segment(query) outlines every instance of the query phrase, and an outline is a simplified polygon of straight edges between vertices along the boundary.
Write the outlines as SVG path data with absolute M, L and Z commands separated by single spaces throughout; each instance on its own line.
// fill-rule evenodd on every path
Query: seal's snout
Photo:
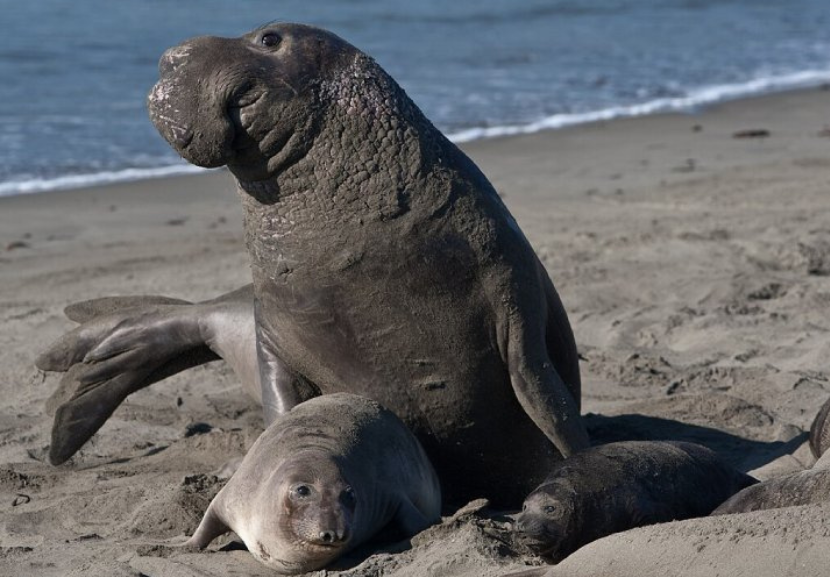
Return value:
M 170 101 L 173 97 L 172 93 L 176 88 L 171 82 L 159 81 L 152 89 L 148 98 L 148 103 L 152 119 L 162 134 L 175 149 L 182 152 L 193 141 L 193 130 L 177 117 L 176 112 L 170 105 Z
M 190 162 L 199 166 L 211 168 L 226 164 L 233 156 L 234 128 L 226 114 L 224 96 L 226 90 L 217 79 L 223 76 L 223 62 L 221 57 L 233 45 L 231 40 L 212 37 L 197 37 L 165 51 L 159 61 L 159 80 L 151 90 L 147 100 L 150 117 L 159 132 L 180 155 Z
M 331 510 L 327 511 L 323 509 L 321 517 L 317 523 L 317 535 L 310 535 L 312 542 L 317 545 L 321 545 L 331 547 L 339 547 L 347 543 L 351 535 L 349 521 L 343 511 Z
M 527 542 L 528 541 L 534 541 L 538 540 L 541 533 L 541 523 L 530 520 L 523 516 L 520 516 L 517 520 L 515 527 L 516 534 L 520 540 Z
M 525 511 L 518 516 L 514 527 L 514 534 L 517 540 L 523 545 L 538 555 L 545 557 L 552 557 L 554 554 L 560 539 L 560 532 L 558 528 L 555 524 L 547 522 L 538 515 L 531 512 Z
M 177 68 L 186 62 L 191 52 L 191 48 L 188 43 L 170 48 L 163 53 L 159 61 L 158 66 L 160 75 L 164 76 L 175 72 Z
M 335 545 L 343 543 L 348 540 L 348 529 L 344 527 L 342 528 L 332 528 L 321 530 L 318 536 L 319 542 L 326 545 Z

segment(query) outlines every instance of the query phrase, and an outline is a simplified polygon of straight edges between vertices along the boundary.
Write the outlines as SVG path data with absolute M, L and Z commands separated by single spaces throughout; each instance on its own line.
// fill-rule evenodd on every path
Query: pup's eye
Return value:
M 311 488 L 306 485 L 298 485 L 294 490 L 295 494 L 300 497 L 308 497 L 311 493 Z
M 544 507 L 545 514 L 546 513 L 550 514 L 553 513 L 555 511 L 555 507 L 552 505 L 548 505 Z
M 277 34 L 273 32 L 267 32 L 261 36 L 260 43 L 264 46 L 269 47 L 273 47 L 277 45 L 281 42 L 281 37 Z

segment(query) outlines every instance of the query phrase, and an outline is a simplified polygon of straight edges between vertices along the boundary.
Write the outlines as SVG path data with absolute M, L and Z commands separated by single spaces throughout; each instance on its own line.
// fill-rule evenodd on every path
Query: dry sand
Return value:
M 767 479 L 812 465 L 804 431 L 830 392 L 830 142 L 830 92 L 816 89 L 730 103 L 697 115 L 671 115 L 610 122 L 514 138 L 473 143 L 464 147 L 498 188 L 552 275 L 571 319 L 583 359 L 583 407 L 595 443 L 628 438 L 684 439 L 707 444 L 740 468 Z M 245 550 L 186 553 L 158 544 L 192 531 L 220 483 L 209 472 L 245 450 L 260 431 L 260 414 L 221 362 L 198 368 L 133 395 L 84 449 L 68 464 L 54 469 L 43 461 L 51 423 L 42 406 L 59 379 L 35 370 L 34 356 L 72 325 L 60 312 L 68 302 L 112 294 L 162 294 L 192 299 L 208 298 L 248 282 L 248 264 L 242 241 L 241 214 L 228 174 L 221 173 L 0 199 L 0 576 L 166 576 L 270 575 Z M 566 560 L 558 571 L 573 574 L 818 575 L 815 568 L 830 561 L 826 506 L 811 506 L 652 527 L 599 541 Z M 406 543 L 389 545 L 364 561 L 353 555 L 344 575 L 498 575 L 540 562 L 517 551 L 506 535 L 509 519 L 473 506 Z M 735 131 L 768 129 L 769 137 L 733 138 Z M 615 564 L 617 557 L 633 547 L 635 565 Z

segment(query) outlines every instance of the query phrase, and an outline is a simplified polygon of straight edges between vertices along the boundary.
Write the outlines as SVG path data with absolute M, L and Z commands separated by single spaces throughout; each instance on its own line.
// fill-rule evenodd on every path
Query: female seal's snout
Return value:
M 524 542 L 537 542 L 543 539 L 545 534 L 545 524 L 542 520 L 524 515 L 520 515 L 517 520 L 516 525 L 516 533 L 519 539 Z
M 318 535 L 318 543 L 320 544 L 334 546 L 339 545 L 348 541 L 349 532 L 347 527 L 335 527 L 321 530 Z

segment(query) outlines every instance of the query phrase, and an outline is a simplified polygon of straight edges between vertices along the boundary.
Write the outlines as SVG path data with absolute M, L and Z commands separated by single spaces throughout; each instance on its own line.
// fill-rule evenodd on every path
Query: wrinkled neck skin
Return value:
M 290 251 L 293 243 L 301 247 L 310 231 L 317 239 L 321 233 L 336 243 L 335 235 L 344 235 L 347 229 L 397 218 L 418 207 L 439 207 L 449 195 L 449 180 L 443 160 L 456 149 L 439 133 L 388 75 L 367 56 L 361 54 L 335 78 L 323 80 L 316 86 L 321 118 L 312 126 L 304 126 L 304 136 L 296 136 L 268 163 L 273 175 L 266 180 L 248 181 L 230 165 L 237 178 L 239 191 L 246 212 L 248 243 L 256 257 L 275 249 L 281 254 Z

